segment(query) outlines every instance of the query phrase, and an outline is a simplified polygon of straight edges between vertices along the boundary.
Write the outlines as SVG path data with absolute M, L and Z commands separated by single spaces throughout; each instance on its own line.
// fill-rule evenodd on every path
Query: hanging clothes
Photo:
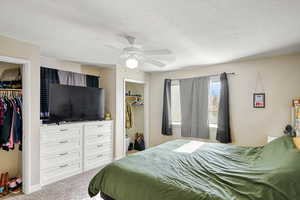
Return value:
M 130 103 L 128 102 L 126 102 L 126 128 L 129 129 L 133 127 L 133 116 L 132 107 Z
M 19 148 L 21 151 L 22 147 L 22 139 L 23 135 L 22 122 L 22 97 L 20 96 L 8 96 L 10 97 L 1 94 L 0 101 L 0 148 L 7 151 L 12 150 L 14 149 L 16 144 L 19 144 Z
M 0 100 L 0 127 L 3 125 L 4 121 L 4 113 L 5 111 L 4 102 L 1 98 Z
M 22 113 L 22 103 L 20 99 L 16 99 L 17 107 L 16 114 L 15 133 L 15 143 L 23 144 L 22 143 L 23 130 Z

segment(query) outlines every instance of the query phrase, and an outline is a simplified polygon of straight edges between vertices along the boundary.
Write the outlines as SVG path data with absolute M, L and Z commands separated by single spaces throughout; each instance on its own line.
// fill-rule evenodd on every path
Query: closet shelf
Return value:
M 129 103 L 130 101 L 132 105 L 137 106 L 143 106 L 144 104 L 143 98 L 140 96 L 126 96 L 126 99 Z
M 126 98 L 143 98 L 140 96 L 126 96 Z
M 144 106 L 144 102 L 136 102 L 132 103 L 132 105 L 137 106 Z
M 139 96 L 126 96 L 126 99 L 130 101 L 139 101 L 144 98 L 141 97 Z

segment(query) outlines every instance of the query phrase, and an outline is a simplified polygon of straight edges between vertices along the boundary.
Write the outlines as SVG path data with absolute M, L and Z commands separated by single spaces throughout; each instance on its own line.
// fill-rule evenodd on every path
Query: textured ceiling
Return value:
M 110 48 L 109 45 L 124 47 L 127 43 L 118 35 L 123 34 L 130 34 L 138 38 L 137 42 L 148 49 L 167 48 L 173 51 L 176 57 L 175 61 L 170 58 L 167 67 L 163 70 L 170 70 L 186 66 L 215 64 L 237 60 L 242 58 L 278 55 L 291 53 L 300 51 L 300 1 L 290 0 L 233 0 L 229 1 L 209 0 L 111 0 L 104 1 L 98 0 L 84 1 L 80 0 L 1 0 L 0 7 L 0 35 L 9 36 L 20 40 L 27 41 L 40 46 L 42 55 L 72 61 L 95 64 L 116 64 L 120 51 Z M 145 66 L 146 71 L 162 70 L 158 68 Z

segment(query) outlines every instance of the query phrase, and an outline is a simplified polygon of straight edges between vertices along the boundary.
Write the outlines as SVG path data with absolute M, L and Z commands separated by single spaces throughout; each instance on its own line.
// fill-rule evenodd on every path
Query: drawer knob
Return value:
M 97 136 L 99 137 L 98 138 L 102 137 L 104 135 L 101 134 Z
M 104 126 L 103 125 L 99 125 L 96 127 L 100 128 Z
M 59 156 L 64 156 L 68 154 L 68 152 L 63 153 L 59 154 Z
M 60 131 L 67 131 L 69 129 L 60 129 Z
M 66 165 L 61 165 L 60 168 L 63 168 L 68 167 L 68 164 L 64 164 Z
M 103 156 L 102 154 L 101 154 L 96 157 L 99 158 Z
M 99 145 L 97 145 L 98 148 L 103 147 L 103 144 Z
M 66 139 L 65 141 L 61 141 L 58 143 L 63 144 L 68 143 L 68 141 Z

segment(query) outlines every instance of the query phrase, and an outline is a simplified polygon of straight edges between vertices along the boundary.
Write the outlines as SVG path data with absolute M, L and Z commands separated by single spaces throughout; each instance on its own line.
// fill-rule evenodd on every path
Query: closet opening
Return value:
M 4 62 L 0 62 L 0 164 L 0 198 L 15 196 L 22 193 L 23 177 L 22 163 L 23 163 L 22 155 L 23 147 L 23 106 L 22 87 L 22 65 Z
M 147 141 L 146 142 L 145 123 L 145 83 L 132 81 L 125 81 L 125 92 L 124 96 L 125 102 L 125 116 L 124 120 L 125 128 L 125 145 L 126 155 L 132 154 L 146 149 L 146 145 Z

